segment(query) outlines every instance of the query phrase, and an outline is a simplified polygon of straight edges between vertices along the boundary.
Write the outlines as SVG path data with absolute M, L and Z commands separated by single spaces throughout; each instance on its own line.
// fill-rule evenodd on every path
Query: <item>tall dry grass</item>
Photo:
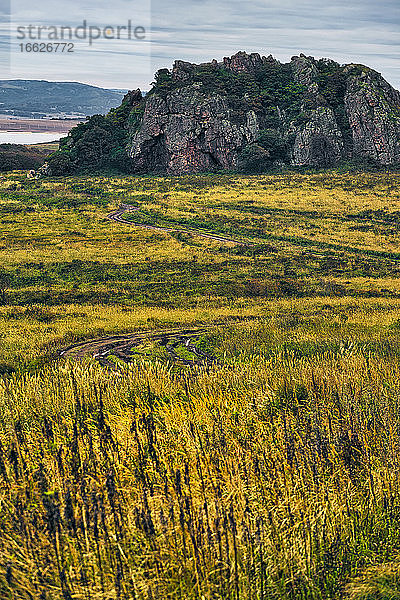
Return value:
M 328 352 L 312 359 L 279 354 L 267 358 L 255 357 L 235 369 L 218 367 L 176 374 L 163 364 L 139 362 L 114 376 L 94 366 L 65 365 L 46 368 L 37 374 L 5 380 L 0 385 L 1 428 L 0 581 L 1 597 L 43 599 L 174 598 L 241 599 L 342 598 L 349 581 L 369 566 L 385 564 L 395 558 L 400 540 L 399 486 L 400 370 L 397 359 L 364 356 L 347 347 L 340 353 Z

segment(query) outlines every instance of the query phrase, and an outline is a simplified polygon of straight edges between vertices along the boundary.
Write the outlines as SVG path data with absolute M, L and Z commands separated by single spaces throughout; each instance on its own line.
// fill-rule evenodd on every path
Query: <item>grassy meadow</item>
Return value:
M 400 208 L 399 173 L 328 173 L 289 173 L 269 176 L 205 175 L 182 177 L 89 177 L 31 180 L 21 171 L 1 176 L 0 180 L 0 598 L 15 600 L 339 600 L 374 600 L 400 597 Z M 75 341 L 118 333 L 208 325 L 200 343 L 218 359 L 214 366 L 178 366 L 154 344 L 146 344 L 131 363 L 112 373 L 89 358 L 77 361 L 58 359 L 57 350 Z M 218 242 L 187 232 L 165 232 L 107 221 L 108 212 L 127 202 L 140 210 L 127 214 L 133 222 L 219 234 L 249 243 Z

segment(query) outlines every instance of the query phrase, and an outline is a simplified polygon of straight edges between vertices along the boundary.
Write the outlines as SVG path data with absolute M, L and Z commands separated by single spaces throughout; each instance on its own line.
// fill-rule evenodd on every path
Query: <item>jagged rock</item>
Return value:
M 295 81 L 304 86 L 306 96 L 309 100 L 313 100 L 315 109 L 320 104 L 324 104 L 323 96 L 319 92 L 318 77 L 319 75 L 315 59 L 311 57 L 307 57 L 301 53 L 299 57 L 295 56 L 291 58 L 291 66 Z
M 215 93 L 204 97 L 196 86 L 192 85 L 171 93 L 166 100 L 153 95 L 147 103 L 142 123 L 138 132 L 133 135 L 130 155 L 139 170 L 164 171 L 175 173 L 194 172 L 219 169 L 231 169 L 236 166 L 239 150 L 256 139 L 258 132 L 257 117 L 253 111 L 248 111 L 245 125 L 238 125 L 232 122 L 230 110 L 226 99 Z
M 129 91 L 124 97 L 123 101 L 128 101 L 131 107 L 135 107 L 139 106 L 142 102 L 143 100 L 143 96 L 140 89 L 136 89 L 136 90 Z
M 311 57 L 307 57 L 303 54 L 299 54 L 301 55 L 292 57 L 291 61 L 291 65 L 294 75 L 295 80 L 305 86 L 309 89 L 310 87 L 314 90 L 318 91 L 318 85 L 316 82 L 318 75 L 318 70 L 315 64 L 315 59 Z
M 329 166 L 338 163 L 344 156 L 344 147 L 343 136 L 336 119 L 334 111 L 328 106 L 319 85 L 319 73 L 315 59 L 302 54 L 291 59 L 291 66 L 295 81 L 305 87 L 305 100 L 307 104 L 306 121 L 304 125 L 291 128 L 295 138 L 292 153 L 292 164 L 299 166 Z M 332 65 L 339 66 L 332 61 Z
M 381 75 L 369 69 L 347 66 L 348 83 L 345 102 L 353 137 L 354 151 L 356 155 L 371 159 L 380 164 L 387 165 L 400 161 L 400 94 L 387 83 Z
M 181 81 L 189 80 L 192 74 L 194 69 L 194 65 L 188 62 L 182 61 L 177 59 L 174 63 L 172 71 L 172 77 L 174 80 Z
M 297 130 L 292 155 L 292 164 L 299 166 L 331 166 L 337 163 L 343 158 L 344 152 L 344 147 L 342 134 L 337 124 L 333 109 L 326 107 L 321 107 L 310 112 L 309 119 L 305 125 Z
M 245 73 L 254 74 L 255 72 L 263 67 L 263 61 L 260 55 L 257 53 L 248 54 L 244 52 L 239 52 L 230 58 L 226 57 L 223 60 L 223 64 L 225 68 L 231 71 L 238 73 Z

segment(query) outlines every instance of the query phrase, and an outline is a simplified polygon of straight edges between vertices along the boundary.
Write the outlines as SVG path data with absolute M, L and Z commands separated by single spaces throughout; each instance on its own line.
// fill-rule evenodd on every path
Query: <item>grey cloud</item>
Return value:
M 292 55 L 302 52 L 318 57 L 325 56 L 341 62 L 356 62 L 365 63 L 381 72 L 395 86 L 400 87 L 399 47 L 400 7 L 398 0 L 334 0 L 324 5 L 318 0 L 152 0 L 151 9 L 152 40 L 140 47 L 99 43 L 71 61 L 47 59 L 45 66 L 32 57 L 13 56 L 13 77 L 64 79 L 68 76 L 74 79 L 110 87 L 140 86 L 147 89 L 152 78 L 148 73 L 150 49 L 153 70 L 170 65 L 177 58 L 199 62 L 232 54 L 238 50 L 255 51 L 265 54 L 273 53 L 280 60 L 288 61 Z M 67 9 L 56 11 L 57 6 L 66 6 L 64 0 L 42 0 L 35 5 L 29 0 L 12 0 L 12 17 L 54 25 L 53 17 L 56 13 L 58 22 L 65 25 L 79 23 L 84 18 L 94 24 L 123 23 L 127 18 L 147 20 L 150 6 L 145 0 L 113 0 L 112 7 L 104 0 L 68 0 Z M 4 42 L 7 32 L 0 29 L 0 53 L 4 54 Z M 9 0 L 0 0 L 0 9 L 7 5 Z

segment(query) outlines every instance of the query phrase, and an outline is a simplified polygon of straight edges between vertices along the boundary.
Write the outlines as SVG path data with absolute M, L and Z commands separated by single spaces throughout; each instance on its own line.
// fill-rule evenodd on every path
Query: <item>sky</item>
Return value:
M 70 0 L 40 0 L 35 3 L 30 0 L 0 0 L 0 79 L 43 79 L 59 81 L 78 81 L 109 88 L 134 88 L 149 89 L 155 70 L 164 67 L 170 67 L 175 59 L 202 62 L 229 56 L 240 50 L 274 56 L 284 62 L 302 52 L 308 55 L 331 58 L 341 63 L 363 63 L 379 71 L 395 87 L 400 88 L 400 0 L 332 0 L 324 5 L 318 0 Z M 65 27 L 64 36 L 86 22 L 86 28 L 80 30 L 81 37 L 86 31 L 86 39 L 63 39 L 73 44 L 72 52 L 49 50 L 48 43 L 54 43 L 54 36 L 61 37 L 60 28 Z M 89 27 L 99 27 L 100 37 L 89 42 Z M 106 25 L 108 38 L 120 28 L 120 39 L 103 39 Z M 43 43 L 42 52 L 34 51 L 28 44 Z M 43 27 L 41 40 L 36 39 L 38 26 Z M 35 27 L 30 34 L 35 39 L 28 39 L 28 25 Z M 131 21 L 131 40 L 125 29 Z M 132 33 L 137 27 L 140 34 L 136 39 Z M 46 39 L 51 30 L 53 39 Z M 97 36 L 97 30 L 93 29 L 93 37 Z

